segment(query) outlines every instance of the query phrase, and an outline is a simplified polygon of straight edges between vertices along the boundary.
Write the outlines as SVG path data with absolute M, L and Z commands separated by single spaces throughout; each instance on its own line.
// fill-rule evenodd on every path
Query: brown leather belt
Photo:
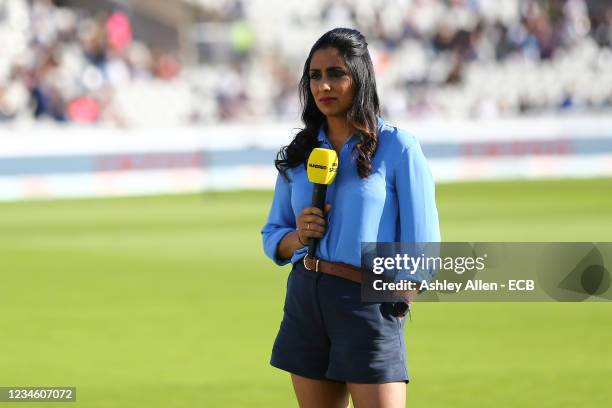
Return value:
M 304 267 L 308 270 L 315 272 L 319 272 L 350 280 L 361 284 L 362 280 L 362 269 L 343 263 L 333 263 L 325 261 L 306 255 L 302 260 Z M 404 318 L 407 312 L 410 317 L 412 321 L 410 306 L 409 304 L 402 301 L 392 303 L 393 307 L 392 315 L 401 319 Z
M 303 264 L 306 269 L 315 272 L 319 272 L 350 280 L 357 283 L 362 283 L 362 269 L 343 263 L 333 263 L 325 261 L 306 255 L 303 259 Z

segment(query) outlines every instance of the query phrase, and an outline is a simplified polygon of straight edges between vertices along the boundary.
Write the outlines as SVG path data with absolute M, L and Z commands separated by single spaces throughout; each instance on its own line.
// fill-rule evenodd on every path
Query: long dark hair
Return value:
M 373 66 L 367 47 L 366 38 L 357 30 L 345 28 L 336 28 L 329 31 L 317 40 L 311 49 L 304 65 L 303 72 L 299 85 L 300 98 L 303 109 L 301 117 L 305 127 L 299 131 L 289 145 L 285 146 L 278 152 L 275 166 L 282 175 L 287 179 L 287 170 L 307 162 L 309 154 L 318 144 L 317 135 L 320 128 L 325 122 L 325 117 L 317 107 L 313 96 L 310 90 L 310 78 L 309 74 L 310 64 L 313 55 L 317 50 L 331 47 L 337 49 L 347 65 L 352 76 L 355 93 L 353 104 L 347 113 L 348 122 L 361 134 L 361 141 L 354 146 L 357 153 L 357 168 L 360 178 L 367 178 L 371 173 L 371 162 L 378 144 L 377 125 L 377 115 L 379 115 L 379 100 L 377 92 Z

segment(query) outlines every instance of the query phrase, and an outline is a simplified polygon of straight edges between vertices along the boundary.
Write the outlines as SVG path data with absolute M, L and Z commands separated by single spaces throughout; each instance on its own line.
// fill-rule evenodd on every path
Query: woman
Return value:
M 302 119 L 305 126 L 279 154 L 275 164 L 279 172 L 269 217 L 262 231 L 265 253 L 279 265 L 294 263 L 288 279 L 283 319 L 272 351 L 271 364 L 290 373 L 300 408 L 348 407 L 349 393 L 356 408 L 405 407 L 405 385 L 408 381 L 403 330 L 404 320 L 393 316 L 390 303 L 360 302 L 360 284 L 328 272 L 338 269 L 350 276 L 350 270 L 360 268 L 360 242 L 430 242 L 440 240 L 433 181 L 419 145 L 409 134 L 384 122 L 379 116 L 379 103 L 372 64 L 364 35 L 353 29 L 337 28 L 326 33 L 314 44 L 305 63 L 300 85 L 300 94 L 303 106 Z M 328 188 L 324 212 L 311 205 L 312 184 L 307 179 L 305 164 L 314 147 L 334 149 L 338 153 L 339 165 L 336 179 Z M 312 239 L 320 239 L 315 260 L 305 261 L 307 246 Z M 410 303 L 417 294 L 413 290 L 405 297 Z

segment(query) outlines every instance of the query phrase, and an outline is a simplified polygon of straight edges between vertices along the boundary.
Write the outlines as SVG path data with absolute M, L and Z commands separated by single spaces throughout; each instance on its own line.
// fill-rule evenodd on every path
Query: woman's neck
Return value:
M 327 117 L 327 135 L 331 143 L 335 150 L 339 153 L 343 146 L 353 133 L 355 129 L 350 125 L 346 117 Z

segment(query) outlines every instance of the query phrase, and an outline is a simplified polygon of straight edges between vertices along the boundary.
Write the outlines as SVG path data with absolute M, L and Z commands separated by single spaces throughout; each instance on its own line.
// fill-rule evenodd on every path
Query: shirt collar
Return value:
M 325 129 L 325 122 L 320 126 L 317 138 L 320 143 L 325 143 L 330 146 L 332 146 L 328 139 Z M 379 116 L 377 116 L 377 122 L 378 134 L 380 134 L 381 129 L 384 125 L 384 120 Z M 349 138 L 348 142 L 350 143 L 356 140 L 360 139 L 360 134 L 356 133 Z
M 385 124 L 385 123 L 381 116 L 377 116 L 377 122 L 378 134 L 380 134 L 382 128 Z
M 327 141 L 327 136 L 325 130 L 325 124 L 322 124 L 320 127 L 317 137 L 318 141 L 322 143 Z

